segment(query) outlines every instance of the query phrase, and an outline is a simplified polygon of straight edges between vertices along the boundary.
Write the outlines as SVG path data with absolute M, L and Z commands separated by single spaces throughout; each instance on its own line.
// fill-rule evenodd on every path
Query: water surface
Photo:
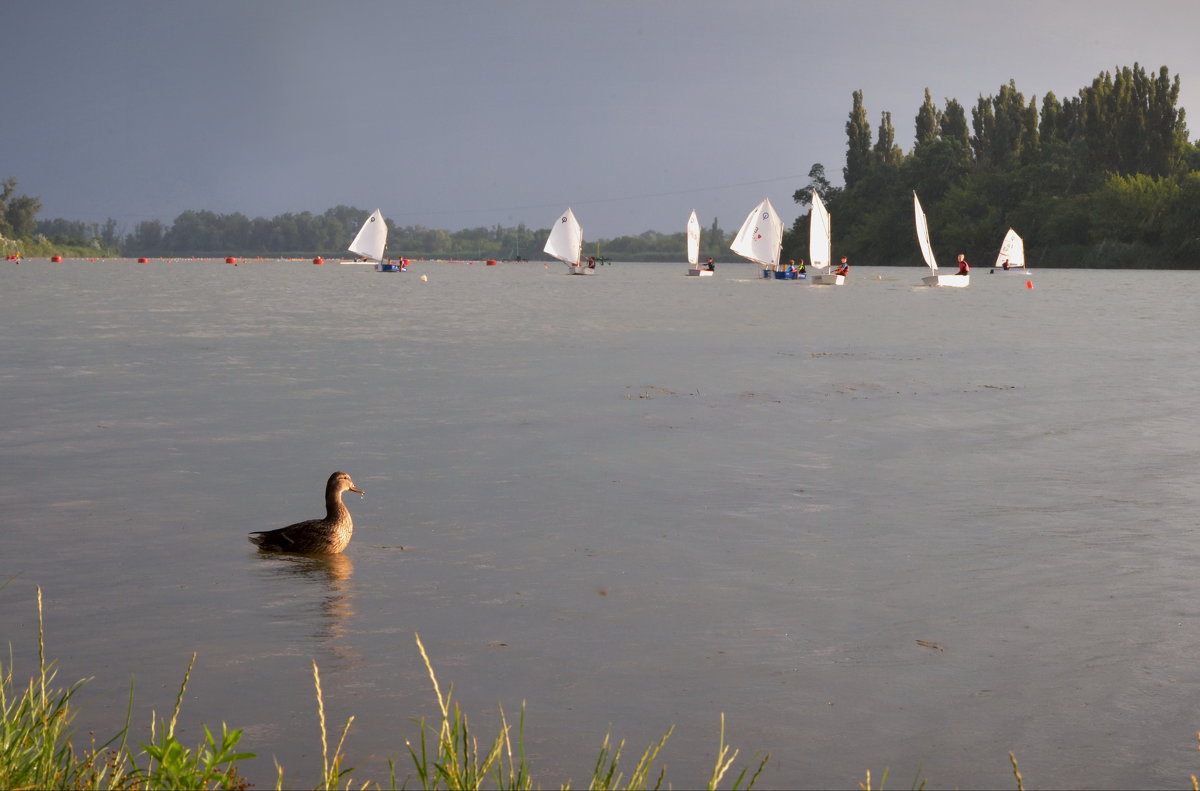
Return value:
M 705 782 L 715 756 L 721 712 L 733 746 L 772 753 L 759 787 L 855 787 L 868 769 L 904 786 L 920 775 L 932 788 L 1013 786 L 1007 751 L 1014 750 L 1031 787 L 1184 787 L 1195 772 L 1200 631 L 1195 514 L 1200 501 L 1195 273 L 1058 270 L 997 274 L 978 267 L 968 290 L 921 288 L 921 270 L 857 267 L 845 288 L 760 280 L 751 266 L 721 265 L 715 278 L 685 278 L 684 265 L 616 264 L 589 278 L 566 276 L 558 264 L 414 264 L 405 275 L 306 262 L 26 261 L 0 269 L 5 344 L 0 345 L 0 496 L 6 540 L 0 563 L 0 621 L 22 677 L 36 667 L 35 585 L 46 595 L 47 654 L 60 660 L 59 681 L 94 676 L 81 695 L 80 729 L 108 735 L 120 727 L 132 677 L 137 726 L 170 709 L 191 653 L 198 655 L 180 722 L 184 742 L 199 741 L 200 723 L 244 727 L 250 780 L 270 786 L 277 758 L 296 784 L 314 784 L 321 761 L 311 662 L 319 664 L 331 729 L 355 716 L 346 752 L 359 780 L 384 779 L 389 756 L 405 771 L 414 718 L 437 713 L 414 633 L 484 738 L 498 729 L 497 704 L 514 720 L 524 701 L 528 755 L 538 785 L 585 784 L 606 729 L 627 741 L 627 762 L 675 724 L 662 758 L 676 788 Z M 321 515 L 324 479 L 341 468 L 368 493 L 346 496 L 357 528 L 346 555 L 329 560 L 257 555 L 245 534 Z

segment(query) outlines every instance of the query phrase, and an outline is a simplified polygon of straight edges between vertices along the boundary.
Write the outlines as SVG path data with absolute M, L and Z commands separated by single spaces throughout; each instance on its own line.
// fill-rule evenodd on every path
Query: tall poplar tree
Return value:
M 904 153 L 895 143 L 895 132 L 890 112 L 884 111 L 881 115 L 881 119 L 873 152 L 875 161 L 880 165 L 887 167 L 892 167 L 899 164 Z
M 917 147 L 926 142 L 931 142 L 937 139 L 941 130 L 941 115 L 932 99 L 930 91 L 926 88 L 924 94 L 924 102 L 919 110 L 915 120 L 915 138 Z
M 846 163 L 843 173 L 846 186 L 849 187 L 861 179 L 868 172 L 871 160 L 871 131 L 863 101 L 863 92 L 859 90 L 853 92 L 853 105 L 846 126 L 848 140 Z

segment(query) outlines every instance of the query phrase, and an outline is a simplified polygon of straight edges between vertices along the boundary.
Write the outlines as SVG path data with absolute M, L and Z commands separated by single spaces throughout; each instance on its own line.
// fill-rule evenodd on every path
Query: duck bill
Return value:
M 360 495 L 365 493 L 364 491 L 354 486 L 350 486 L 349 490 L 355 493 L 359 493 Z

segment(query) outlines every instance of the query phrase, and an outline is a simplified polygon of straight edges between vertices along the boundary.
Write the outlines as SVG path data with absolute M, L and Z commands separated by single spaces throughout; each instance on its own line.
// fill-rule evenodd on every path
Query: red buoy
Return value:
M 142 264 L 146 264 L 149 263 L 149 259 L 144 257 L 140 257 L 142 258 L 138 258 L 138 263 Z
M 325 263 L 323 257 L 316 257 L 311 261 L 315 265 L 322 265 Z
M 51 262 L 57 263 L 61 263 L 63 259 L 61 255 L 55 255 L 50 258 Z
M 227 257 L 225 260 L 226 263 L 236 265 L 237 263 L 237 259 L 233 257 Z
M 1033 285 L 1032 280 L 1027 280 L 1026 284 L 1026 288 L 1029 289 L 1033 289 Z

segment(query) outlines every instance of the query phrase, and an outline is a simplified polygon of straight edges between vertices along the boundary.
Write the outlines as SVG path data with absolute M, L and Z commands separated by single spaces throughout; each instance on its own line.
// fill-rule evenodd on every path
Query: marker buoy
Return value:
M 311 261 L 315 265 L 322 265 L 325 263 L 323 257 L 316 257 Z
M 63 259 L 61 255 L 55 255 L 51 257 L 50 261 L 54 263 L 61 263 Z
M 427 275 L 423 274 L 420 277 L 420 281 L 423 282 L 428 282 L 428 278 Z
M 225 259 L 225 263 L 230 264 L 237 265 L 237 259 L 234 257 L 228 257 Z
M 1026 283 L 1026 288 L 1029 289 L 1033 289 L 1033 285 L 1032 280 L 1027 280 Z
M 144 257 L 142 257 L 137 259 L 137 262 L 141 264 L 145 264 L 149 263 L 149 259 Z

